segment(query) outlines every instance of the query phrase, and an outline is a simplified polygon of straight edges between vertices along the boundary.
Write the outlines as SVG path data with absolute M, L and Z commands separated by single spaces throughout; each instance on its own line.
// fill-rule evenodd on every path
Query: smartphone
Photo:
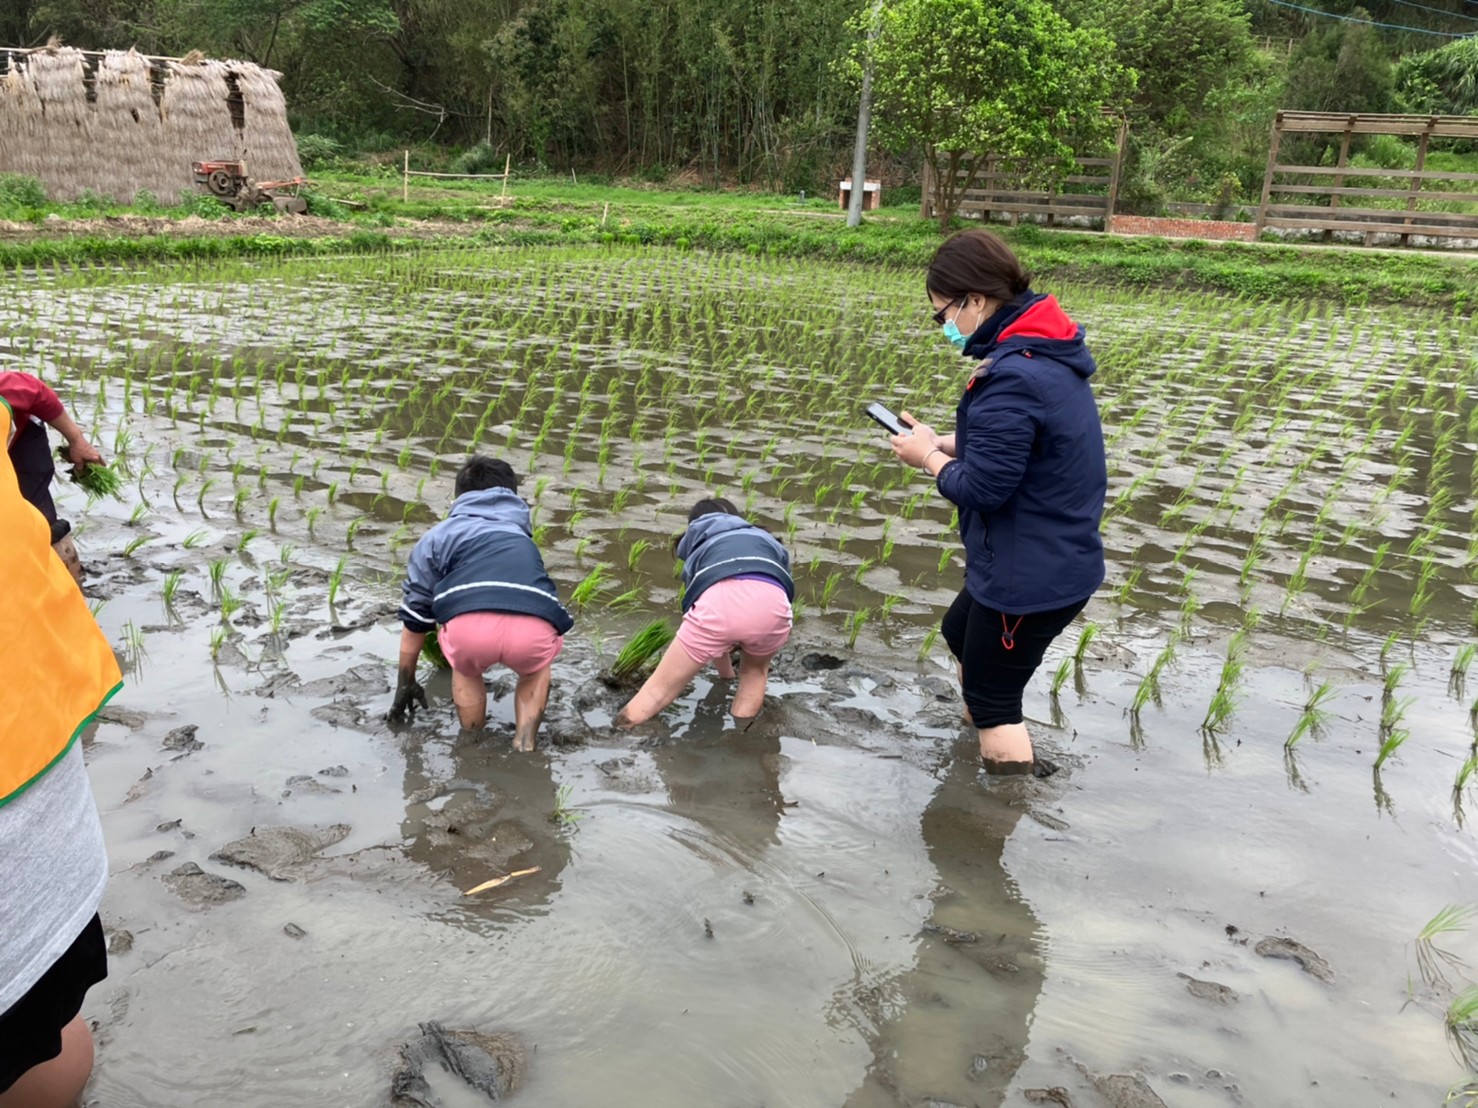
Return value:
M 893 435 L 911 433 L 911 425 L 904 423 L 902 419 L 881 403 L 874 402 L 866 407 L 865 414 L 875 421 Z

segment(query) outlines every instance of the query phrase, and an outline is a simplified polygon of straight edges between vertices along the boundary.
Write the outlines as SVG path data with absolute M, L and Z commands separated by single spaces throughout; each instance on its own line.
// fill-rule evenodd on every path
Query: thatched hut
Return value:
M 130 51 L 89 52 L 55 45 L 36 50 L 0 49 L 0 172 L 38 177 L 52 198 L 71 201 L 88 192 L 127 201 L 145 189 L 162 202 L 172 203 L 197 192 L 190 165 L 197 160 L 245 160 L 249 174 L 257 180 L 291 178 L 302 172 L 276 73 L 245 62 L 207 60 L 195 55 L 185 59 L 155 59 Z

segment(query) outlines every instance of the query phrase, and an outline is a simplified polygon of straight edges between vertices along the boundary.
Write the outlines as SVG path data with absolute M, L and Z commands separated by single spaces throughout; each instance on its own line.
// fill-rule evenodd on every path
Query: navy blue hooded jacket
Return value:
M 483 611 L 526 614 L 546 619 L 560 635 L 569 631 L 575 621 L 562 605 L 531 536 L 530 509 L 516 493 L 503 487 L 467 492 L 455 499 L 449 515 L 429 530 L 414 546 L 407 569 L 399 615 L 407 630 L 425 633 L 463 613 Z
M 790 559 L 783 546 L 762 528 L 749 523 L 741 517 L 725 513 L 710 513 L 692 521 L 679 543 L 676 554 L 683 562 L 683 584 L 682 611 L 686 613 L 703 592 L 715 582 L 740 575 L 760 574 L 774 579 L 785 591 L 788 599 L 794 600 L 794 585 L 789 571 Z
M 1090 598 L 1106 576 L 1099 528 L 1107 489 L 1106 459 L 1101 424 L 1089 380 L 1097 367 L 1084 342 L 1084 330 L 1062 311 L 1053 297 L 1028 292 L 1000 309 L 971 335 L 963 354 L 980 363 L 966 387 L 956 412 L 956 458 L 938 471 L 938 490 L 958 507 L 961 535 L 966 551 L 966 588 L 977 602 L 1009 614 L 1029 614 L 1063 607 Z

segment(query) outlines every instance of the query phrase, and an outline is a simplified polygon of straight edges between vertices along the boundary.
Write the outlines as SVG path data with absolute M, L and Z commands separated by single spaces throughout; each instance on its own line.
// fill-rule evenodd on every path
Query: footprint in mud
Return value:
M 1218 1003 L 1225 1004 L 1237 1001 L 1239 997 L 1235 991 L 1227 986 L 1214 982 L 1196 979 L 1187 974 L 1181 972 L 1176 975 L 1186 982 L 1187 991 L 1196 998 Z
M 1256 954 L 1265 958 L 1284 959 L 1295 961 L 1310 975 L 1326 983 L 1333 983 L 1334 974 L 1328 962 L 1315 952 L 1298 941 L 1289 938 L 1269 936 L 1258 942 L 1254 948 Z

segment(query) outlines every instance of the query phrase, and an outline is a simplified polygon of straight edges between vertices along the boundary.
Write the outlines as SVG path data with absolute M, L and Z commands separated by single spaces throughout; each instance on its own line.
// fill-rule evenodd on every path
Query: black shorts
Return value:
M 962 696 L 977 729 L 1024 722 L 1023 695 L 1025 687 L 1040 664 L 1048 646 L 1086 606 L 1086 599 L 1059 609 L 1025 615 L 1014 615 L 981 605 L 963 588 L 941 622 L 942 636 L 962 668 Z
M 106 944 L 100 918 L 95 915 L 78 937 L 24 996 L 0 1016 L 0 1093 L 4 1093 L 31 1068 L 56 1058 L 62 1052 L 61 1032 L 80 1012 L 85 994 L 91 986 L 103 980 L 107 974 Z
M 58 518 L 50 487 L 56 471 L 52 451 L 46 426 L 27 420 L 17 429 L 10 447 L 10 456 L 23 497 L 37 508 L 52 523 Z

